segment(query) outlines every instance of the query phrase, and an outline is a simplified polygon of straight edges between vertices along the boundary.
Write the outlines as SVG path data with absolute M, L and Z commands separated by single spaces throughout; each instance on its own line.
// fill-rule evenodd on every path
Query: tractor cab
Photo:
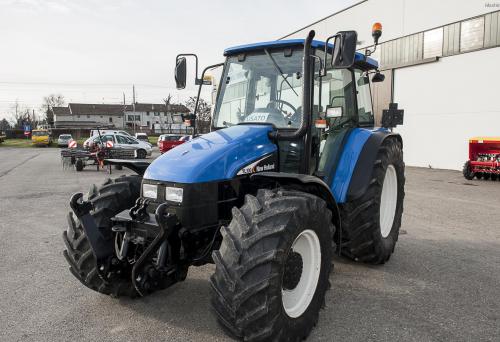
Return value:
M 374 120 L 370 92 L 369 72 L 377 69 L 378 62 L 357 52 L 350 67 L 346 68 L 325 67 L 320 61 L 325 60 L 327 65 L 332 59 L 333 45 L 316 40 L 312 40 L 310 54 L 314 64 L 311 68 L 311 77 L 306 80 L 303 71 L 304 49 L 305 39 L 294 39 L 267 42 L 233 47 L 225 50 L 224 54 L 226 58 L 212 123 L 214 130 L 238 125 L 253 124 L 269 124 L 280 134 L 292 133 L 298 129 L 303 121 L 304 112 L 311 114 L 304 136 L 291 139 L 277 139 L 279 147 L 279 170 L 283 172 L 306 173 L 321 173 L 328 161 L 323 152 L 325 148 L 331 152 L 338 139 L 353 127 L 374 127 Z M 307 88 L 311 90 L 306 103 L 310 108 L 304 111 L 304 95 Z M 310 151 L 305 147 L 310 139 Z

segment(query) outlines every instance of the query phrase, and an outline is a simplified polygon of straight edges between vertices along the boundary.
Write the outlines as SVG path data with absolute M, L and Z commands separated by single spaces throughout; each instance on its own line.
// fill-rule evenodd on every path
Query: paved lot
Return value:
M 309 341 L 500 341 L 500 181 L 465 181 L 459 172 L 408 168 L 403 229 L 393 258 L 385 266 L 375 267 L 352 263 L 341 258 L 335 259 L 335 271 L 331 277 L 332 290 L 328 292 L 326 308 L 321 312 L 319 324 L 310 337 Z M 69 197 L 72 193 L 87 189 L 91 183 L 100 183 L 109 175 L 92 169 L 79 173 L 61 169 L 57 149 L 18 149 L 0 148 L 0 341 L 227 341 L 210 312 L 208 276 L 214 271 L 212 266 L 191 269 L 187 280 L 171 288 L 140 300 L 117 300 L 89 291 L 72 277 L 62 256 L 63 245 L 61 234 L 65 228 Z

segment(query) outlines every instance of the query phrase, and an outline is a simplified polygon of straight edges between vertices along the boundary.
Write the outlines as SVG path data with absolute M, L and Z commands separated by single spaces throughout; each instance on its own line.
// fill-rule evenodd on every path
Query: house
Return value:
M 189 109 L 183 105 L 175 104 L 168 104 L 136 103 L 131 105 L 109 104 L 93 104 L 71 103 L 66 107 L 53 107 L 52 111 L 54 115 L 54 128 L 72 128 L 91 129 L 97 127 L 104 127 L 126 129 L 153 131 L 157 133 L 172 132 L 189 134 L 189 128 L 185 126 L 182 119 L 182 114 L 189 114 Z
M 117 128 L 124 128 L 124 119 L 123 114 L 125 105 L 109 104 L 93 104 L 71 103 L 66 107 L 53 107 L 52 109 L 54 116 L 54 128 L 84 128 L 86 129 L 105 126 Z
M 189 109 L 183 105 L 173 104 L 168 104 L 136 103 L 131 105 L 127 105 L 125 109 L 125 122 L 126 128 L 130 128 L 139 127 L 154 130 L 160 132 L 172 129 L 181 129 L 185 128 L 181 115 L 189 113 Z

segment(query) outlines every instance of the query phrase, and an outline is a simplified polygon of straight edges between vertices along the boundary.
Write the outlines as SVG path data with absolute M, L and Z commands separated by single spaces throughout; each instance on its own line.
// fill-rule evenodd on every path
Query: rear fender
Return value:
M 327 207 L 332 211 L 332 220 L 336 228 L 336 231 L 341 232 L 341 225 L 340 212 L 336 201 L 328 185 L 319 178 L 314 176 L 301 174 L 297 174 L 277 172 L 260 172 L 251 175 L 250 180 L 258 182 L 269 183 L 306 192 L 317 196 L 323 199 L 327 203 Z
M 379 148 L 386 139 L 397 139 L 400 143 L 402 147 L 403 143 L 402 138 L 399 134 L 383 129 L 373 131 L 373 132 L 365 143 L 360 153 L 349 184 L 346 199 L 347 203 L 362 196 L 366 191 L 371 182 L 372 172 L 376 160 Z

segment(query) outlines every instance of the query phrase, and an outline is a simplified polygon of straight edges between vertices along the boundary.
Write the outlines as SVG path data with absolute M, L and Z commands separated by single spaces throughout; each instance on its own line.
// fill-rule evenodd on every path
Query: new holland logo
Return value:
M 252 174 L 253 173 L 266 171 L 270 171 L 275 169 L 275 164 L 274 157 L 272 154 L 271 156 L 267 156 L 252 163 L 246 166 L 240 170 L 237 174 L 238 175 Z

